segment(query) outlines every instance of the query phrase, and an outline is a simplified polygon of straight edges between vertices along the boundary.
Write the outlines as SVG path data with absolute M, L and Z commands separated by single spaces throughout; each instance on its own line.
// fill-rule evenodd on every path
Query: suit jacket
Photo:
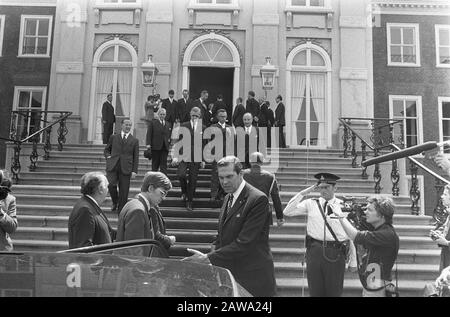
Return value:
M 16 215 L 16 199 L 12 194 L 8 194 L 6 198 L 0 201 L 0 212 L 2 216 L 0 219 L 0 251 L 13 251 L 13 246 L 12 241 L 9 235 L 13 233 L 17 230 L 18 223 Z
M 114 170 L 117 164 L 120 164 L 122 173 L 124 175 L 129 175 L 133 172 L 137 173 L 138 169 L 139 157 L 139 141 L 133 136 L 130 133 L 128 137 L 124 142 L 122 139 L 121 134 L 122 133 L 111 135 L 111 136 L 107 145 L 105 148 L 104 153 L 106 158 L 106 171 L 110 172 Z M 112 156 L 109 159 L 108 156 Z
M 259 117 L 258 126 L 265 127 L 269 127 L 273 126 L 274 122 L 274 118 L 272 110 L 268 108 L 267 104 L 265 103 L 261 105 L 260 111 L 260 115 Z
M 170 122 L 166 121 L 164 127 L 161 123 L 159 119 L 153 119 L 148 127 L 147 131 L 146 140 L 146 144 L 151 146 L 151 150 L 162 150 L 164 147 L 168 152 L 171 138 L 172 128 Z
M 259 118 L 260 113 L 260 109 L 258 101 L 253 98 L 249 99 L 247 99 L 246 104 L 246 112 L 250 112 L 255 118 L 255 116 Z
M 234 110 L 234 112 L 232 118 L 233 125 L 236 127 L 240 126 L 242 127 L 244 126 L 243 119 L 243 115 L 244 115 L 246 111 L 245 107 L 241 104 L 238 104 Z
M 245 133 L 245 127 L 242 129 L 244 129 L 245 137 L 245 154 L 248 155 L 254 150 L 258 151 L 259 149 L 259 131 L 258 127 L 253 126 L 252 125 L 250 134 Z M 257 145 L 255 149 L 255 146 L 252 145 Z
M 102 122 L 107 120 L 107 124 L 112 124 L 116 122 L 116 118 L 114 113 L 114 109 L 111 103 L 108 102 L 110 101 L 107 101 L 103 103 L 102 110 Z
M 281 201 L 278 186 L 275 175 L 269 172 L 262 169 L 258 166 L 253 166 L 249 169 L 243 170 L 243 177 L 246 182 L 263 192 L 267 197 L 271 196 L 273 203 L 273 207 L 276 213 L 277 219 L 283 219 L 283 215 Z M 272 220 L 270 224 L 273 224 Z
M 170 239 L 166 234 L 165 223 L 159 211 L 158 207 L 152 207 L 149 209 L 144 200 L 138 195 L 137 197 L 127 202 L 120 212 L 118 221 L 117 236 L 117 241 L 125 241 L 139 239 L 151 239 L 160 241 L 167 249 L 170 247 Z M 142 250 L 137 250 L 139 254 Z
M 230 125 L 226 124 L 225 125 L 225 129 L 223 129 L 221 125 L 219 123 L 215 123 L 208 128 L 211 129 L 219 129 L 217 130 L 213 130 L 214 134 L 211 136 L 210 140 L 213 141 L 216 137 L 216 135 L 220 135 L 220 134 L 216 132 L 221 132 L 222 140 L 221 139 L 222 145 L 222 149 L 221 153 L 220 158 L 224 157 L 228 155 L 234 155 L 234 139 L 235 135 L 233 130 L 234 130 Z M 216 154 L 216 148 L 215 146 L 212 150 L 211 148 L 211 154 L 214 155 Z M 228 145 L 229 153 L 227 153 L 227 143 Z
M 196 129 L 195 134 L 192 128 L 191 121 L 185 122 L 180 125 L 179 133 L 179 137 L 174 147 L 174 155 L 178 155 L 178 149 L 181 156 L 180 161 L 188 162 L 188 157 L 190 162 L 199 162 L 203 161 L 203 149 L 206 144 L 207 140 L 203 140 L 203 133 L 206 128 L 206 126 L 202 124 L 202 120 L 198 120 Z M 186 133 L 188 133 L 190 137 L 190 144 L 191 155 L 185 154 L 183 138 L 187 136 Z M 198 148 L 198 144 L 201 145 L 201 149 Z M 195 144 L 194 142 L 195 138 L 197 140 Z M 197 153 L 197 156 L 194 156 L 194 153 Z
M 173 99 L 172 103 L 171 103 L 169 98 L 167 98 L 162 100 L 162 108 L 166 109 L 166 120 L 172 123 L 172 125 L 175 121 L 175 117 L 176 109 L 178 108 L 178 104 L 176 100 L 177 99 Z
M 176 114 L 176 119 L 178 115 L 180 122 L 185 122 L 190 120 L 190 111 L 194 105 L 194 101 L 190 98 L 188 98 L 185 102 L 184 98 L 180 98 L 178 101 L 178 111 Z
M 113 242 L 114 231 L 110 225 L 108 220 L 98 205 L 97 205 L 88 197 L 82 196 L 75 205 L 69 217 L 68 225 L 69 237 L 69 249 L 102 244 Z
M 275 111 L 275 126 L 285 126 L 285 107 L 283 103 L 281 102 L 280 102 L 277 107 Z
M 229 269 L 240 284 L 255 296 L 273 296 L 275 292 L 274 266 L 272 256 L 269 245 L 269 228 L 271 215 L 269 211 L 269 204 L 268 199 L 265 194 L 248 184 L 246 184 L 225 219 L 224 218 L 224 211 L 227 204 L 229 195 L 224 199 L 224 203 L 221 209 L 217 239 L 214 241 L 215 250 L 208 254 L 208 258 L 213 265 L 220 266 Z
M 202 120 L 204 125 L 207 126 L 208 126 L 212 123 L 210 122 L 211 116 L 208 110 L 207 105 L 206 103 L 202 103 L 200 99 L 198 99 L 194 101 L 193 105 L 194 107 L 198 107 L 201 111 Z

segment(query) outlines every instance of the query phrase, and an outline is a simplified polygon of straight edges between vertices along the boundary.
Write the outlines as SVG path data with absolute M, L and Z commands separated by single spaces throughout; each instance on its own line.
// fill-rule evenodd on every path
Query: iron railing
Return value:
M 43 158 L 47 161 L 50 157 L 50 152 L 52 148 L 51 141 L 51 135 L 52 127 L 59 123 L 58 131 L 58 150 L 62 151 L 68 131 L 66 124 L 66 120 L 73 112 L 61 111 L 24 110 L 13 111 L 12 114 L 9 138 L 0 137 L 0 139 L 14 143 L 14 151 L 11 160 L 11 171 L 15 183 L 19 183 L 19 175 L 21 170 L 20 153 L 24 143 L 32 142 L 32 150 L 30 156 L 30 162 L 29 171 L 36 171 L 37 163 L 39 156 L 38 151 L 38 144 L 42 142 L 44 153 Z M 47 119 L 49 115 L 55 115 L 59 113 L 59 118 L 53 122 L 49 122 Z

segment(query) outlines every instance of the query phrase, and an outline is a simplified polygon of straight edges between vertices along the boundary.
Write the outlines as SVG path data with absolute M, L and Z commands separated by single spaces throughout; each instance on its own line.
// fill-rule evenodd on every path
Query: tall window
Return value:
M 290 99 L 289 105 L 290 111 L 289 130 L 287 130 L 291 137 L 291 144 L 295 146 L 313 146 L 322 147 L 328 145 L 328 109 L 329 69 L 331 63 L 325 50 L 309 42 L 300 46 L 292 51 L 288 58 L 288 69 L 290 69 L 290 92 L 288 92 Z
M 397 142 L 402 135 L 406 147 L 414 146 L 423 142 L 422 130 L 421 97 L 419 96 L 389 96 L 390 112 L 390 118 L 400 120 L 402 120 L 402 124 L 394 124 L 394 140 Z M 403 128 L 403 134 L 400 129 Z
M 23 15 L 22 14 L 21 20 L 20 39 L 18 55 L 22 57 L 50 57 L 50 49 L 53 16 Z
M 450 97 L 439 97 L 438 100 L 439 105 L 439 109 L 438 113 L 439 113 L 440 138 L 440 142 L 446 141 L 450 140 Z M 446 145 L 444 147 L 444 153 L 450 154 L 450 146 Z
M 391 23 L 387 23 L 387 38 L 388 66 L 420 66 L 420 57 L 419 34 L 419 28 L 418 24 Z
M 15 87 L 14 106 L 14 110 L 18 111 L 16 130 L 16 138 L 22 140 L 41 128 L 42 110 L 45 109 L 46 91 L 46 87 L 26 87 L 23 86 L 19 87 Z
M 0 58 L 2 55 L 2 49 L 3 43 L 4 31 L 5 19 L 5 15 L 0 15 Z
M 439 67 L 450 67 L 450 25 L 435 25 L 436 51 L 436 65 Z

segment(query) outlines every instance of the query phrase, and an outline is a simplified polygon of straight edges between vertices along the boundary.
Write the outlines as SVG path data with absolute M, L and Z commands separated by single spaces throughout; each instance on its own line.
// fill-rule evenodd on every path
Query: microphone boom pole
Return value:
M 433 150 L 446 144 L 450 146 L 450 141 L 447 141 L 439 143 L 434 141 L 429 141 L 419 145 L 413 146 L 402 150 L 375 157 L 361 162 L 361 166 L 365 167 L 376 164 L 394 160 L 414 155 L 427 151 Z

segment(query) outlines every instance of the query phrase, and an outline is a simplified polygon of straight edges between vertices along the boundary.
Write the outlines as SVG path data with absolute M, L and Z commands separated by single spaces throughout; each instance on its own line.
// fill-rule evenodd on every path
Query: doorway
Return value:
M 202 90 L 207 90 L 209 96 L 206 104 L 213 103 L 217 100 L 217 95 L 222 93 L 224 102 L 227 107 L 227 111 L 233 109 L 233 84 L 234 68 L 201 67 L 189 67 L 189 72 L 190 76 L 189 81 L 189 85 L 190 97 L 194 99 L 198 99 Z M 231 117 L 231 112 L 227 115 Z

